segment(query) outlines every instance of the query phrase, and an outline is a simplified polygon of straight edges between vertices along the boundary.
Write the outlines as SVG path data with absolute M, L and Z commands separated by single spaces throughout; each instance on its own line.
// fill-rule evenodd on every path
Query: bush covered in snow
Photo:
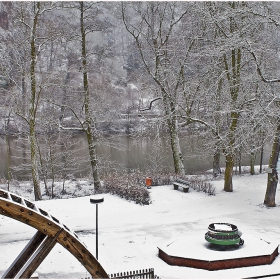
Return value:
M 201 191 L 207 193 L 209 195 L 215 195 L 216 191 L 212 184 L 196 177 L 197 178 L 192 178 L 190 179 L 191 185 L 191 187 L 195 190 L 199 192 Z
M 136 177 L 127 175 L 127 174 L 123 175 L 116 173 L 107 176 L 103 182 L 103 185 L 101 189 L 101 192 L 105 193 L 109 193 L 115 195 L 117 195 L 127 200 L 136 202 L 137 204 L 144 205 L 148 205 L 150 202 L 150 197 L 149 192 L 145 186 L 138 181 Z

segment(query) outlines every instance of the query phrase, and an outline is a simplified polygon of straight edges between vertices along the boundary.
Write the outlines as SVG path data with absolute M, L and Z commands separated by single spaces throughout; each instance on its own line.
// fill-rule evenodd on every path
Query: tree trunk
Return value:
M 221 127 L 221 116 L 219 112 L 220 112 L 222 107 L 221 104 L 221 95 L 222 91 L 223 79 L 219 79 L 218 84 L 216 95 L 215 104 L 215 111 L 218 112 L 214 114 L 214 117 L 216 129 L 216 135 L 218 135 Z M 216 136 L 215 137 L 215 149 L 213 159 L 213 176 L 214 178 L 218 177 L 221 173 L 220 163 L 221 149 L 221 144 L 220 139 Z
M 239 175 L 241 175 L 242 171 L 241 165 L 242 155 L 241 150 L 239 147 L 238 156 L 239 154 L 238 163 L 239 171 Z
M 27 98 L 26 93 L 26 79 L 25 75 L 26 76 L 24 72 L 22 74 L 21 82 L 22 98 L 22 111 L 24 116 L 26 112 L 26 96 Z
M 231 48 L 229 55 L 223 54 L 223 58 L 228 82 L 231 103 L 230 112 L 230 123 L 228 141 L 224 150 L 226 157 L 226 165 L 224 186 L 224 190 L 228 192 L 232 192 L 233 190 L 232 178 L 233 174 L 232 173 L 234 165 L 235 154 L 236 148 L 236 135 L 235 135 L 237 127 L 239 116 L 239 112 L 238 108 L 237 103 L 238 96 L 241 83 L 241 59 L 242 57 L 241 52 L 241 48 Z M 234 17 L 230 15 L 230 23 L 229 27 L 230 29 L 230 33 L 233 34 L 238 31 L 238 27 Z M 228 2 L 232 9 L 235 9 L 237 4 L 234 2 Z
M 171 143 L 173 158 L 175 170 L 176 175 L 177 174 L 184 175 L 185 173 L 184 165 L 183 163 L 183 159 L 181 151 L 181 149 L 179 141 L 178 133 L 174 133 L 176 132 L 172 133 L 171 132 L 170 138 L 171 136 Z
M 40 149 L 38 143 L 38 142 L 37 140 L 38 155 L 40 163 L 42 176 L 43 176 L 43 180 L 45 188 L 45 192 L 48 197 L 50 195 L 47 184 L 47 180 L 48 172 L 46 164 L 45 166 L 44 166 L 42 157 Z
M 217 148 L 214 154 L 213 161 L 213 176 L 214 178 L 218 177 L 221 173 L 220 162 L 220 150 L 221 149 Z
M 228 149 L 226 152 L 226 163 L 225 176 L 224 187 L 224 191 L 228 192 L 232 192 L 233 190 L 232 175 L 233 177 L 233 170 L 235 159 L 235 155 L 233 147 L 234 147 L 235 141 L 235 135 L 234 135 L 237 125 L 238 115 L 236 112 L 232 112 L 234 113 L 231 113 L 231 118 L 232 120 L 230 128 L 230 134 L 229 138 Z
M 265 205 L 269 207 L 274 207 L 276 206 L 275 201 L 276 191 L 278 182 L 278 178 L 277 165 L 279 154 L 279 150 L 280 130 L 280 118 L 278 118 L 278 123 L 275 134 L 271 153 L 269 162 L 269 166 L 270 172 L 268 173 L 267 186 L 264 202 Z
M 39 176 L 38 171 L 38 163 L 37 154 L 36 135 L 35 131 L 36 121 L 36 114 L 37 110 L 38 100 L 39 99 L 36 87 L 36 76 L 35 72 L 36 60 L 36 50 L 35 39 L 36 29 L 38 21 L 40 6 L 40 2 L 34 3 L 34 7 L 36 11 L 33 22 L 33 26 L 31 36 L 30 48 L 31 58 L 30 68 L 31 90 L 30 106 L 29 113 L 29 134 L 30 140 L 31 162 L 31 170 L 33 182 L 34 192 L 36 202 L 37 201 L 42 199 L 41 193 Z
M 8 135 L 6 131 L 6 123 L 5 126 L 5 134 L 6 146 L 7 158 L 6 156 L 7 168 L 7 183 L 8 191 L 10 191 L 11 172 L 11 150 L 10 143 Z
M 30 143 L 31 163 L 31 170 L 33 182 L 34 192 L 35 197 L 35 201 L 40 200 L 42 199 L 40 186 L 40 182 L 38 170 L 38 166 L 37 149 L 36 140 L 35 129 L 35 125 L 33 120 L 30 120 Z
M 264 149 L 264 145 L 262 144 L 260 152 L 260 168 L 259 173 L 262 173 L 263 157 Z
M 241 81 L 240 77 L 241 59 L 241 49 L 233 49 L 229 57 L 231 62 L 231 68 L 228 63 L 226 55 L 224 54 L 225 69 L 227 73 L 227 77 L 229 85 L 229 88 L 232 105 L 230 116 L 231 123 L 229 130 L 229 137 L 227 147 L 225 150 L 226 158 L 226 165 L 224 186 L 224 190 L 228 192 L 233 192 L 232 177 L 232 173 L 234 165 L 234 160 L 235 156 L 234 151 L 234 147 L 236 143 L 235 134 L 237 127 L 239 116 L 239 114 L 236 108 L 236 104 L 239 92 L 240 83 Z M 234 25 L 232 20 L 230 25 Z
M 84 105 L 85 119 L 86 119 L 84 128 L 87 136 L 87 140 L 89 149 L 89 154 L 92 174 L 94 181 L 94 192 L 96 193 L 100 192 L 101 185 L 98 168 L 97 151 L 95 142 L 96 138 L 94 135 L 93 127 L 95 127 L 94 121 L 92 120 L 90 108 L 89 88 L 88 75 L 87 63 L 86 42 L 86 31 L 84 25 L 84 3 L 80 1 L 80 13 L 81 11 L 80 18 L 81 39 L 81 44 L 83 71 L 83 77 L 84 99 Z
M 94 179 L 94 185 L 95 193 L 99 193 L 100 191 L 101 185 L 98 167 L 97 151 L 96 146 L 92 133 L 91 128 L 87 134 L 87 137 L 89 149 L 90 161 L 93 179 Z
M 250 158 L 250 175 L 255 175 L 255 170 L 254 168 L 256 159 L 256 155 L 254 151 L 251 151 Z
M 49 147 L 50 164 L 51 170 L 51 176 L 52 180 L 51 187 L 51 194 L 52 198 L 54 198 L 54 194 L 55 178 L 55 173 L 53 159 L 52 145 L 50 143 L 50 139 L 48 139 Z
M 162 91 L 163 101 L 165 110 L 165 114 L 167 121 L 167 126 L 168 124 L 172 152 L 175 171 L 176 174 L 183 175 L 185 174 L 185 169 L 184 167 L 182 154 L 180 145 L 178 131 L 178 127 L 176 115 L 176 111 L 174 103 L 170 101 L 167 95 L 164 91 Z
M 231 154 L 230 154 L 226 156 L 226 167 L 225 171 L 224 186 L 224 191 L 228 192 L 232 192 L 233 190 L 232 176 L 233 176 L 234 158 L 235 157 Z

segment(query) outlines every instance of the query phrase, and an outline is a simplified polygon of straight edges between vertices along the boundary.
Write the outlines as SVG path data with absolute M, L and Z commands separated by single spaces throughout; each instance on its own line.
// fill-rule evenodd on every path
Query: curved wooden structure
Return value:
M 39 208 L 32 202 L 24 198 L 4 190 L 0 189 L 0 214 L 1 214 L 19 221 L 37 229 L 36 233 L 23 250 L 4 274 L 1 278 L 30 278 L 57 242 L 61 244 L 66 249 L 83 265 L 93 278 L 109 278 L 107 273 L 75 233 L 57 219 L 45 211 Z

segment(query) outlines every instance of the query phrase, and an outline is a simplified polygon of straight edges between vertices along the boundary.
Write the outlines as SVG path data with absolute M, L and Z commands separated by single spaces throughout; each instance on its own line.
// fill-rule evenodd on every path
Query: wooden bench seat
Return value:
M 181 189 L 182 187 L 183 192 L 188 192 L 189 190 L 190 182 L 180 179 L 177 179 L 174 183 L 173 181 L 174 190 L 178 190 L 180 186 Z

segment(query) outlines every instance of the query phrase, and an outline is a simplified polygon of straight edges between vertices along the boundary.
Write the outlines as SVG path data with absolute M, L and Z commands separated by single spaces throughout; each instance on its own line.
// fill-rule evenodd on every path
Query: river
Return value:
M 102 173 L 117 170 L 121 170 L 125 171 L 138 169 L 145 170 L 158 170 L 163 169 L 173 171 L 173 161 L 169 142 L 166 137 L 161 137 L 157 139 L 149 137 L 138 137 L 114 135 L 109 137 L 104 137 L 98 146 L 98 154 Z M 89 165 L 87 162 L 88 149 L 86 139 L 83 135 L 76 135 L 65 140 L 64 137 L 61 142 L 57 136 L 51 150 L 56 173 L 63 172 L 73 173 L 77 176 L 87 176 L 90 171 Z M 9 137 L 8 142 L 3 136 L 0 140 L 0 153 L 1 157 L 0 166 L 0 174 L 7 178 L 7 167 L 10 163 L 13 178 L 20 180 L 31 178 L 30 172 L 28 148 L 28 144 L 25 140 L 15 137 Z M 199 136 L 192 135 L 181 137 L 180 141 L 184 158 L 185 169 L 187 174 L 193 174 L 197 172 L 201 172 L 212 168 L 212 157 L 206 152 L 204 140 Z M 46 137 L 39 136 L 39 140 L 41 149 L 41 154 L 44 160 L 50 161 L 50 148 L 46 149 L 47 145 Z M 264 152 L 264 160 L 263 164 L 267 164 L 269 159 L 270 148 L 268 145 Z M 249 165 L 249 155 L 242 157 L 242 165 Z M 223 156 L 221 159 L 221 166 L 225 165 Z M 259 164 L 259 156 L 257 156 L 256 164 Z M 57 145 L 58 141 L 61 145 Z M 64 166 L 62 170 L 60 166 Z M 71 159 L 71 164 L 68 163 Z

